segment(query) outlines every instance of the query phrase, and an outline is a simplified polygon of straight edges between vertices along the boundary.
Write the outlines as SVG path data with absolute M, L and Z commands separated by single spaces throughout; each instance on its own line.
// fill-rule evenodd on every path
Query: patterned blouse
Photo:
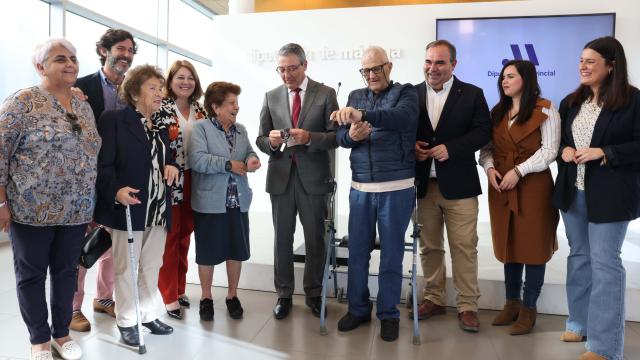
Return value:
M 136 110 L 148 138 L 150 147 L 151 164 L 148 188 L 148 197 L 147 206 L 145 227 L 161 226 L 165 226 L 166 222 L 165 213 L 167 204 L 166 200 L 164 176 L 164 170 L 165 166 L 164 161 L 166 148 L 160 136 L 160 129 L 164 127 L 162 123 L 153 120 L 151 130 L 147 125 L 147 120 L 141 113 Z
M 233 174 L 229 178 L 227 190 L 226 205 L 227 208 L 239 208 L 240 206 L 238 195 L 237 181 Z M 226 138 L 228 146 L 230 152 L 232 152 L 235 146 L 236 142 L 236 137 L 238 130 L 234 123 L 231 125 L 228 132 L 225 132 L 223 127 L 215 118 L 211 118 L 213 125 L 219 130 L 225 133 Z
M 591 140 L 596 122 L 601 112 L 602 108 L 595 103 L 587 101 L 585 101 L 582 105 L 572 125 L 572 133 L 575 143 L 577 149 L 590 147 Z M 575 185 L 579 190 L 584 190 L 585 164 L 577 164 L 577 176 Z
M 182 117 L 176 104 L 174 98 L 164 98 L 160 109 L 154 115 L 154 121 L 160 121 L 167 128 L 169 135 L 169 150 L 179 169 L 179 176 L 177 181 L 172 187 L 172 205 L 182 203 L 184 194 L 184 171 L 189 168 L 187 161 L 188 157 L 187 150 L 189 132 L 187 128 L 182 129 L 183 122 Z M 186 124 L 194 120 L 206 119 L 206 114 L 204 108 L 197 102 L 192 102 L 188 121 Z
M 31 87 L 19 91 L 8 97 L 0 108 L 0 186 L 5 186 L 12 221 L 33 226 L 77 225 L 91 222 L 96 199 L 95 184 L 97 173 L 97 159 L 101 144 L 101 139 L 97 131 L 93 113 L 88 103 L 72 98 L 71 104 L 73 113 L 68 113 L 55 97 L 40 87 Z

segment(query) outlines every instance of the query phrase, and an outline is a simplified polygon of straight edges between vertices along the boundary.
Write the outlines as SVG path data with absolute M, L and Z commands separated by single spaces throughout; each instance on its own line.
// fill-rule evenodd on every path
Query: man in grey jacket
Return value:
M 335 90 L 306 77 L 307 61 L 303 48 L 297 44 L 286 44 L 279 50 L 276 70 L 283 81 L 282 85 L 266 93 L 260 116 L 260 129 L 256 144 L 260 150 L 270 156 L 267 174 L 266 192 L 270 193 L 275 237 L 274 256 L 274 283 L 279 298 L 273 312 L 276 319 L 284 319 L 290 311 L 294 289 L 293 238 L 296 225 L 296 214 L 299 214 L 305 237 L 306 260 L 303 283 L 307 305 L 315 316 L 320 316 L 323 264 L 326 247 L 323 240 L 323 223 L 326 213 L 326 196 L 331 190 L 330 182 L 332 176 L 329 151 L 337 147 L 334 126 L 328 116 L 338 108 Z

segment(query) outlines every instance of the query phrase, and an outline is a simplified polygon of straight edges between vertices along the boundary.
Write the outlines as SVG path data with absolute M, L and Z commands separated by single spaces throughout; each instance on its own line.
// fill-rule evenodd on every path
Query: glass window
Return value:
M 70 12 L 67 12 L 66 19 L 66 38 L 75 45 L 78 51 L 78 58 L 80 62 L 80 70 L 79 77 L 96 72 L 100 67 L 99 57 L 96 52 L 96 43 L 109 27 L 105 26 Z M 138 46 L 138 51 L 134 58 L 132 66 L 148 63 L 148 64 L 157 65 L 157 46 L 148 42 L 136 38 L 136 42 Z
M 193 64 L 200 79 L 201 84 L 204 92 L 206 88 L 211 82 L 215 81 L 213 78 L 212 67 L 200 62 L 186 57 L 181 55 L 174 52 L 169 51 L 168 56 L 168 68 L 177 60 L 186 60 Z
M 180 0 L 170 0 L 169 5 L 169 18 L 168 29 L 170 42 L 195 53 L 208 58 L 213 51 L 213 43 L 210 41 L 202 40 L 207 39 L 207 35 L 213 32 L 213 20 Z
M 0 102 L 4 101 L 6 97 L 20 89 L 41 83 L 40 78 L 34 69 L 31 60 L 34 46 L 49 38 L 49 5 L 41 1 L 35 0 L 22 0 L 3 3 L 0 13 L 0 23 L 3 29 L 6 29 L 5 36 L 0 37 L 0 67 L 2 71 L 0 85 Z M 16 16 L 16 14 L 28 14 L 28 16 Z
M 138 46 L 138 50 L 133 62 L 132 67 L 139 65 L 145 64 L 158 65 L 158 47 L 155 45 L 146 41 L 136 38 L 136 42 Z
M 96 51 L 96 43 L 99 39 L 106 31 L 108 27 L 82 17 L 73 13 L 66 12 L 66 37 L 76 48 L 78 53 L 77 55 L 80 67 L 78 78 L 95 72 L 101 67 L 99 57 Z
M 153 35 L 164 40 L 165 35 L 158 33 L 158 5 L 160 2 L 156 0 L 111 0 L 107 1 L 101 0 L 74 0 L 73 2 L 77 4 L 102 15 L 116 21 L 124 24 L 128 24 L 150 35 Z

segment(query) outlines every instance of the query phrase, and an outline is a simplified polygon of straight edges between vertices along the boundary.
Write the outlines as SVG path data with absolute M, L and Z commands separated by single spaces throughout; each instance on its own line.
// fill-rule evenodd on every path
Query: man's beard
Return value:
M 124 76 L 124 75 L 129 68 L 131 64 L 131 60 L 123 56 L 119 57 L 115 57 L 111 55 L 107 56 L 107 64 L 111 70 L 115 72 L 120 76 Z M 121 60 L 126 61 L 128 65 L 125 69 L 123 69 L 119 66 L 117 62 Z

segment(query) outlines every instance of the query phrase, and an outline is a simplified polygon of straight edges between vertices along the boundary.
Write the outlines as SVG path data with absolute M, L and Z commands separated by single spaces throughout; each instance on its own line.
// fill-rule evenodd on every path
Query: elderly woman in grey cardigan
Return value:
M 214 311 L 211 288 L 213 277 L 213 267 L 225 261 L 228 279 L 228 293 L 226 299 L 226 305 L 231 318 L 238 319 L 242 317 L 243 310 L 237 295 L 237 288 L 240 276 L 242 262 L 250 257 L 248 212 L 252 197 L 252 191 L 249 187 L 247 173 L 257 170 L 261 165 L 258 157 L 251 146 L 245 126 L 236 123 L 236 118 L 239 108 L 237 100 L 241 90 L 238 85 L 225 82 L 214 82 L 208 86 L 205 93 L 204 106 L 210 118 L 198 122 L 193 125 L 191 139 L 188 153 L 192 171 L 192 206 L 194 217 L 194 228 L 198 269 L 202 292 L 199 311 L 201 320 L 208 321 L 213 320 Z

